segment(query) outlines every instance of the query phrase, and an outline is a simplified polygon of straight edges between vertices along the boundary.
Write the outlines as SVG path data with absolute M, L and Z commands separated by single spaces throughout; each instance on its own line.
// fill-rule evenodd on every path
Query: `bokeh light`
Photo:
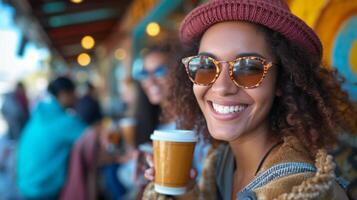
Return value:
M 89 65 L 91 61 L 91 57 L 86 53 L 81 53 L 77 58 L 77 60 L 78 64 L 84 67 L 85 66 Z
M 81 44 L 84 49 L 92 49 L 94 47 L 95 43 L 95 41 L 93 37 L 91 36 L 84 36 L 81 41 Z
M 159 24 L 155 22 L 152 22 L 148 24 L 146 28 L 146 32 L 148 35 L 153 37 L 158 35 L 160 32 L 160 26 Z
M 77 3 L 76 4 L 82 3 L 83 0 L 69 0 L 73 3 Z
M 115 58 L 119 60 L 124 60 L 125 59 L 127 55 L 126 51 L 122 48 L 118 48 L 115 52 Z

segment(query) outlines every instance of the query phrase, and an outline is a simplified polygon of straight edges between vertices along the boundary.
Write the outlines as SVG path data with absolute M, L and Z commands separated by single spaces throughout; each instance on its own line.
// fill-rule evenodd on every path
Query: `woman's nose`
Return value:
M 229 73 L 229 64 L 226 62 L 222 63 L 220 63 L 220 68 L 221 70 L 219 75 L 216 80 L 212 85 L 211 87 L 211 91 L 216 93 L 222 96 L 225 96 L 235 94 L 238 92 L 239 88 L 240 87 L 237 87 L 231 79 Z

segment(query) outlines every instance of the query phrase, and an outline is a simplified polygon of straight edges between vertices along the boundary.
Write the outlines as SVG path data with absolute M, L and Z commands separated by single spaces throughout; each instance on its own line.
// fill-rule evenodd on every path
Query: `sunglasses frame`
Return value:
M 204 84 L 197 83 L 190 75 L 188 64 L 194 58 L 201 57 L 201 55 L 195 55 L 197 56 L 192 56 L 183 58 L 182 61 L 186 69 L 186 73 L 187 73 L 189 78 L 194 84 L 204 86 L 209 86 L 213 84 L 216 81 L 220 74 L 222 70 L 221 69 L 221 63 L 228 63 L 229 67 L 229 74 L 230 78 L 236 86 L 246 89 L 251 89 L 256 88 L 260 86 L 269 70 L 273 65 L 273 63 L 272 62 L 268 62 L 265 58 L 254 56 L 243 56 L 231 61 L 219 61 L 214 59 L 209 56 L 204 56 L 206 57 L 213 62 L 216 68 L 216 73 L 214 78 L 210 83 Z M 264 69 L 262 76 L 258 82 L 258 83 L 252 86 L 246 86 L 238 84 L 234 79 L 233 72 L 234 63 L 244 59 L 249 59 L 256 60 L 260 61 L 263 65 Z

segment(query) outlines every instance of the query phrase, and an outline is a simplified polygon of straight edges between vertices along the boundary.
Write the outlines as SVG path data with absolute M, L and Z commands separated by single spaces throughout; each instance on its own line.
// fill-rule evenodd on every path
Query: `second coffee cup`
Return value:
M 119 121 L 119 125 L 120 129 L 122 132 L 123 137 L 125 141 L 128 145 L 135 146 L 136 134 L 136 122 L 134 118 L 124 118 Z

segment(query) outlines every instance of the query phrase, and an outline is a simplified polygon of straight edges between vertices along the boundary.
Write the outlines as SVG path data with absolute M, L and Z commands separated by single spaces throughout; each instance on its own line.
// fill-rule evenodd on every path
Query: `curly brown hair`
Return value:
M 296 136 L 310 151 L 313 156 L 319 148 L 327 148 L 335 144 L 338 134 L 342 132 L 357 133 L 357 110 L 356 105 L 351 102 L 347 93 L 340 88 L 344 80 L 339 75 L 336 70 L 332 70 L 322 67 L 321 60 L 311 55 L 304 49 L 288 40 L 279 33 L 257 24 L 258 29 L 264 33 L 268 45 L 272 54 L 277 62 L 278 66 L 277 88 L 280 94 L 276 96 L 269 116 L 271 130 L 280 137 L 291 135 Z M 170 97 L 171 107 L 179 117 L 178 127 L 184 129 L 194 129 L 201 133 L 204 133 L 209 138 L 206 122 L 193 93 L 193 85 L 187 76 L 184 66 L 180 62 L 179 66 L 173 68 L 170 77 L 172 84 Z M 197 54 L 199 45 L 199 40 L 183 52 L 180 58 Z

